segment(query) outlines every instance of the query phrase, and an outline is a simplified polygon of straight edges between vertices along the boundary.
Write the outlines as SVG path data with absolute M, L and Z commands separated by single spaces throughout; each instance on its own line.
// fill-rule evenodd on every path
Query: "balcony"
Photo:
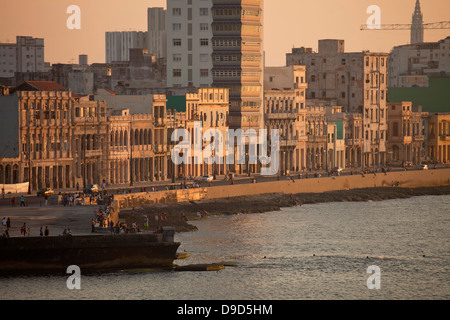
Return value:
M 101 149 L 99 150 L 86 150 L 85 155 L 88 158 L 94 157 L 98 157 L 102 156 L 102 151 Z
M 414 135 L 413 138 L 414 141 L 417 142 L 423 142 L 425 140 L 424 135 Z
M 266 114 L 266 118 L 269 120 L 296 120 L 298 115 L 297 113 L 293 113 L 281 112 L 279 113 L 268 113 Z
M 440 140 L 443 141 L 450 141 L 450 135 L 440 135 Z

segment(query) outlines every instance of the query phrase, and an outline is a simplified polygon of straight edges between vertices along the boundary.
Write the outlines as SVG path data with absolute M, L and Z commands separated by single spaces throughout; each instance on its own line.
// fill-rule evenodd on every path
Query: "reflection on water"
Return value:
M 179 250 L 190 253 L 190 258 L 175 262 L 181 264 L 232 262 L 237 264 L 218 272 L 162 272 L 158 271 L 120 272 L 98 275 L 82 276 L 81 290 L 67 290 L 65 277 L 25 277 L 0 279 L 0 298 L 5 299 L 177 299 L 286 299 L 450 299 L 450 210 L 450 196 L 431 196 L 378 202 L 342 203 L 327 203 L 288 208 L 278 212 L 248 215 L 223 216 L 194 222 L 199 230 L 195 232 L 179 234 L 175 238 L 182 243 Z M 377 265 L 381 271 L 381 290 L 371 290 L 367 289 L 367 267 Z

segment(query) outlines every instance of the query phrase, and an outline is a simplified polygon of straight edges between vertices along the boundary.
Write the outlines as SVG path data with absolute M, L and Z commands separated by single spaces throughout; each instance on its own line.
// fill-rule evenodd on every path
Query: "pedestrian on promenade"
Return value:
M 12 205 L 12 207 L 15 207 L 15 197 L 13 197 L 11 201 Z
M 45 206 L 49 205 L 48 204 L 48 197 L 49 196 L 45 195 Z
M 41 226 L 40 229 L 40 236 L 43 236 L 43 231 Z
M 8 231 L 11 227 L 11 221 L 9 217 L 8 216 L 6 224 L 6 228 Z
M 5 231 L 7 227 L 7 221 L 5 217 L 3 217 L 2 221 L 3 231 Z
M 47 225 L 45 228 L 44 234 L 45 236 L 49 236 L 49 229 Z

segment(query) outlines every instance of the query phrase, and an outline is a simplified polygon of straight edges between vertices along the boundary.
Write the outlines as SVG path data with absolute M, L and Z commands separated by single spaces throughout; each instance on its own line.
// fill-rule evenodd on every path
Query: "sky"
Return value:
M 9 42 L 14 43 L 17 35 L 45 38 L 45 61 L 53 63 L 78 63 L 78 54 L 87 54 L 89 63 L 105 63 L 105 31 L 147 31 L 147 7 L 165 7 L 166 0 L 22 0 L 18 1 L 0 0 L 0 43 Z M 394 45 L 408 44 L 410 37 L 409 31 L 391 31 L 381 30 L 361 31 L 359 26 L 364 25 L 371 14 L 366 11 L 370 5 L 380 6 L 381 24 L 410 24 L 416 0 L 265 0 L 264 15 L 264 44 L 267 66 L 284 66 L 286 54 L 294 47 L 309 47 L 317 50 L 319 39 L 344 39 L 346 52 L 367 50 L 381 52 L 389 52 Z M 420 0 L 425 23 L 444 21 L 450 21 L 450 0 Z M 66 12 L 69 5 L 78 5 L 81 10 L 81 29 L 69 30 L 66 23 L 71 14 Z M 450 35 L 450 28 L 441 30 L 425 30 L 425 41 L 437 41 Z

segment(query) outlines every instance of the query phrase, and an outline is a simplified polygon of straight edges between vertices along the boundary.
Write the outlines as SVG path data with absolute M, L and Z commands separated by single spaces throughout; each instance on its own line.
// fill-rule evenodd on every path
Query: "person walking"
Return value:
M 23 207 L 21 206 L 25 207 L 25 202 L 24 197 L 25 196 L 21 195 L 21 202 L 20 206 Z
M 45 235 L 43 233 L 42 227 L 40 227 L 40 236 L 41 236 Z
M 7 218 L 6 227 L 8 231 L 11 227 L 11 221 L 9 217 Z
M 45 228 L 44 234 L 45 236 L 49 236 L 49 230 L 47 225 Z
M 5 217 L 3 217 L 2 221 L 3 231 L 5 231 L 7 227 L 7 221 Z
M 12 207 L 15 207 L 15 197 L 13 197 L 11 201 L 12 205 Z

